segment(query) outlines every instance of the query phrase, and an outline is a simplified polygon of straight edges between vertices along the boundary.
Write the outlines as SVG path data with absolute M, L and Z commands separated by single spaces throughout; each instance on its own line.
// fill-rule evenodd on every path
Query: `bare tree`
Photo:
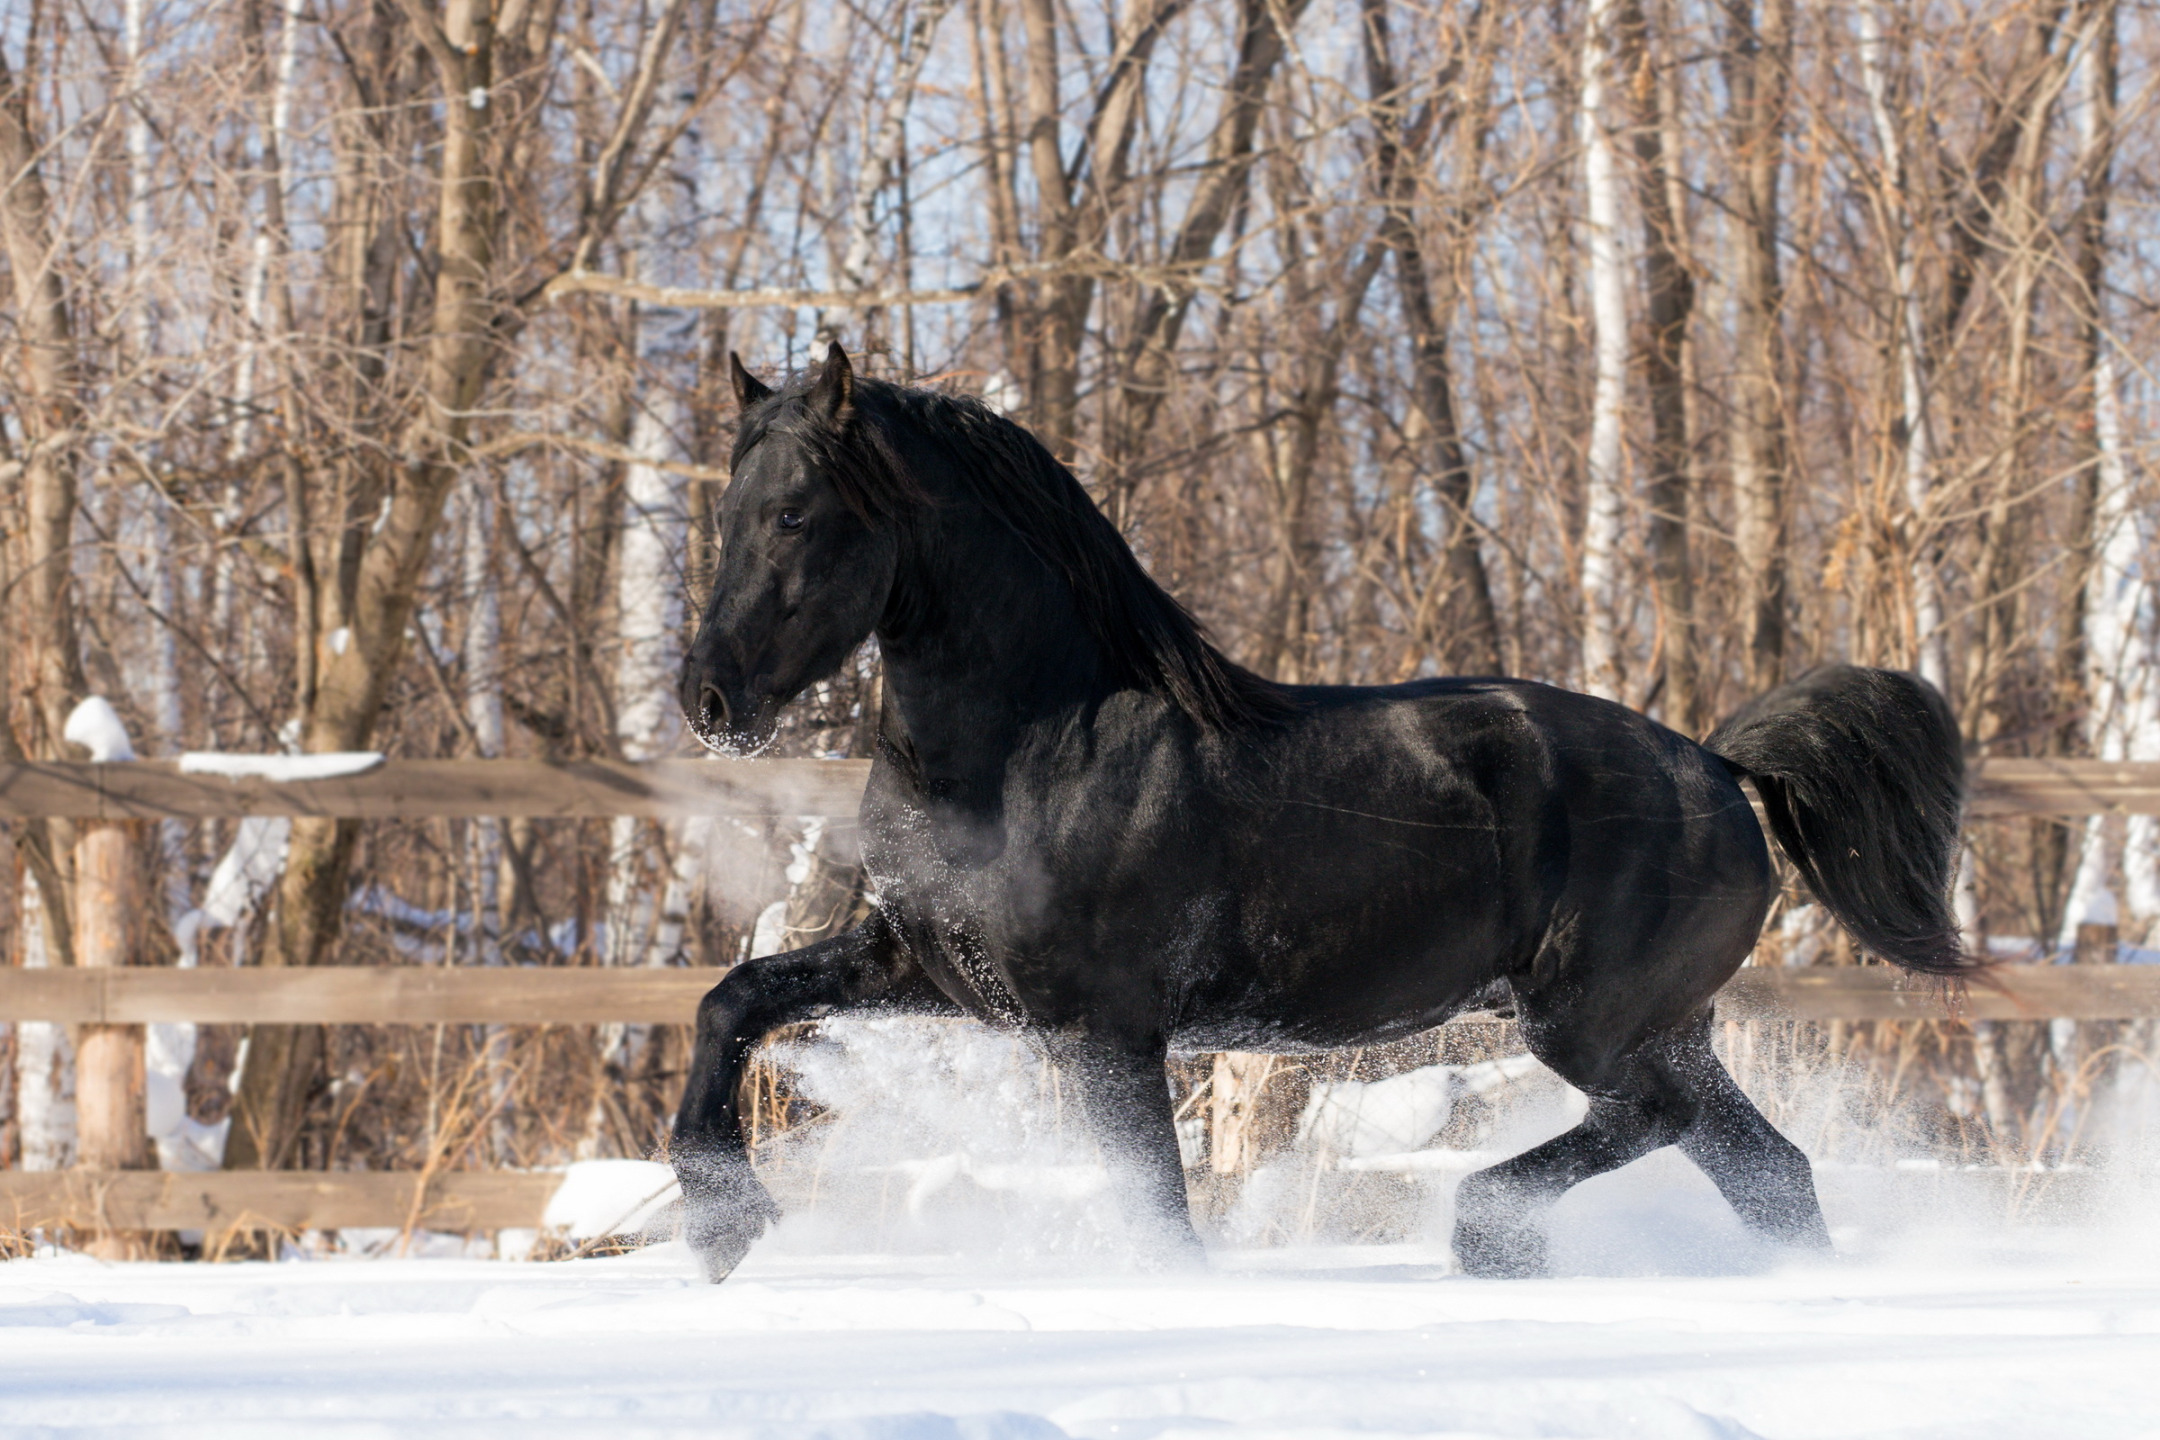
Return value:
M 1581 688 L 1608 699 L 1620 699 L 1623 685 L 1621 549 L 1626 501 L 1624 434 L 1629 342 L 1620 185 L 1607 98 L 1618 34 L 1619 0 L 1591 0 L 1584 32 L 1579 106 L 1584 162 L 1588 264 L 1594 323 L 1595 384 L 1586 454 L 1581 570 L 1582 641 Z

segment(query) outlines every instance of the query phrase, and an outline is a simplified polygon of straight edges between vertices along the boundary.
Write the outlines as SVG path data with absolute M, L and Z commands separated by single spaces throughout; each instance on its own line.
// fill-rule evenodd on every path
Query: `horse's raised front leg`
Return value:
M 700 1001 L 693 1058 L 670 1142 L 670 1158 L 683 1188 L 686 1237 L 714 1283 L 726 1277 L 778 1213 L 777 1207 L 752 1171 L 741 1124 L 738 1093 L 751 1053 L 765 1036 L 780 1026 L 839 1013 L 871 1011 L 929 1014 L 959 1013 L 900 952 L 882 915 L 874 913 L 857 928 L 799 951 L 751 960 L 733 969 Z
M 1145 1259 L 1156 1264 L 1199 1264 L 1205 1252 L 1192 1224 L 1166 1067 L 1167 1049 L 1159 1039 L 1131 1040 L 1089 1035 L 1058 1035 L 1051 1043 L 1052 1057 L 1076 1087 L 1111 1174 L 1112 1185 L 1132 1237 Z

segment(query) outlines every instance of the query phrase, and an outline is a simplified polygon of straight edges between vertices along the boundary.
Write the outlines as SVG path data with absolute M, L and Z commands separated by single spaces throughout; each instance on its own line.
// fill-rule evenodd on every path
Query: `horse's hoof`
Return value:
M 685 1206 L 684 1237 L 700 1262 L 708 1282 L 718 1284 L 734 1270 L 779 1213 L 768 1199 L 761 1205 L 726 1206 L 709 1203 Z
M 698 1257 L 708 1282 L 719 1283 L 733 1271 L 771 1223 L 781 1218 L 778 1207 L 744 1161 L 707 1162 L 694 1168 L 678 1164 L 678 1173 L 683 1179 L 683 1237 Z
M 1545 1238 L 1538 1230 L 1527 1226 L 1458 1223 L 1453 1246 L 1461 1273 L 1477 1278 L 1533 1278 L 1548 1273 Z
M 1206 1248 L 1189 1226 L 1182 1235 L 1162 1236 L 1135 1247 L 1136 1262 L 1141 1271 L 1157 1274 L 1193 1273 L 1207 1270 L 1209 1262 Z

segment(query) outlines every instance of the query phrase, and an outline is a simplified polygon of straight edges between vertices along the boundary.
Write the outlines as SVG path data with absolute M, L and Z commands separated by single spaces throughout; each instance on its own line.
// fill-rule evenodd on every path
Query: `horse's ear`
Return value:
M 772 389 L 750 374 L 743 365 L 737 353 L 731 350 L 729 354 L 731 386 L 740 408 L 746 408 L 769 397 L 774 393 Z
M 830 345 L 825 363 L 808 396 L 809 409 L 834 428 L 844 428 L 852 418 L 854 378 L 848 357 L 838 342 L 834 341 Z

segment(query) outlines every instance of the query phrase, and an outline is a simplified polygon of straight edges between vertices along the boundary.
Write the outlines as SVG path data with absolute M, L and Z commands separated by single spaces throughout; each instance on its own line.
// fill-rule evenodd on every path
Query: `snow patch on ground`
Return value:
M 669 1166 L 649 1161 L 617 1159 L 579 1162 L 570 1166 L 546 1208 L 543 1225 L 576 1240 L 645 1233 L 680 1197 L 680 1184 Z

